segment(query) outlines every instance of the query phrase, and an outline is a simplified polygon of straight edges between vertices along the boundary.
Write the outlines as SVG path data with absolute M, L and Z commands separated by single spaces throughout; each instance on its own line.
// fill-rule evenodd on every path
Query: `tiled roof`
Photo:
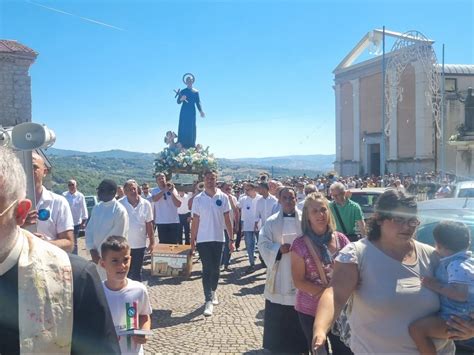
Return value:
M 0 53 L 6 53 L 21 54 L 28 55 L 36 57 L 38 55 L 35 51 L 28 47 L 16 41 L 12 40 L 1 40 L 0 38 Z
M 468 75 L 474 75 L 474 65 L 464 64 L 445 64 L 444 66 L 445 74 L 449 74 Z M 437 64 L 439 65 L 440 72 L 442 68 L 441 64 Z

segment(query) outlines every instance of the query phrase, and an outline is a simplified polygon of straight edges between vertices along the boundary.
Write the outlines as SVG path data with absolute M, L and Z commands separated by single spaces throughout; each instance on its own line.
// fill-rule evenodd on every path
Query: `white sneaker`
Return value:
M 205 304 L 205 309 L 203 313 L 203 315 L 207 317 L 207 316 L 211 316 L 213 312 L 213 305 L 212 301 L 207 301 Z
M 212 304 L 214 305 L 218 305 L 219 303 L 217 296 L 216 291 L 212 291 Z

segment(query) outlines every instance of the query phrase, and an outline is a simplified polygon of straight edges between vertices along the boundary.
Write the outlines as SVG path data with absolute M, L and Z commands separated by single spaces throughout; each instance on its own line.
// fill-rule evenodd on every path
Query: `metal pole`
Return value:
M 380 157 L 380 175 L 383 177 L 385 174 L 385 131 L 384 133 L 385 125 L 385 69 L 386 71 L 385 64 L 385 26 L 383 26 L 383 33 L 382 42 L 383 46 L 382 61 L 382 102 L 381 133 Z
M 440 114 L 441 114 L 440 120 L 441 130 L 440 142 L 441 158 L 441 177 L 444 178 L 446 171 L 446 160 L 445 129 L 446 131 L 445 122 L 445 43 L 442 46 L 442 68 L 441 81 L 442 79 L 441 86 L 441 110 Z

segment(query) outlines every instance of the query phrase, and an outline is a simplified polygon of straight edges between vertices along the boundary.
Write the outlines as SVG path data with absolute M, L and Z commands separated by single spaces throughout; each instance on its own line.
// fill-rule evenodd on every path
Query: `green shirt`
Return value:
M 340 223 L 335 210 L 336 203 L 333 201 L 330 202 L 330 207 L 337 226 L 337 231 L 344 233 L 347 235 L 356 234 L 355 227 L 356 221 L 360 221 L 363 220 L 363 214 L 361 208 L 358 203 L 348 199 L 343 206 L 337 204 L 337 208 L 346 230 L 345 231 Z

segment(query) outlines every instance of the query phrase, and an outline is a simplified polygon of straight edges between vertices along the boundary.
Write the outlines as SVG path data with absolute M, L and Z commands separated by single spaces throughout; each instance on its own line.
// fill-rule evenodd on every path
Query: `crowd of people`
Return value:
M 416 200 L 413 196 L 413 185 L 424 188 L 429 198 L 436 196 L 438 179 L 429 174 L 403 178 L 399 176 L 339 178 L 333 175 L 274 180 L 265 174 L 252 181 L 219 182 L 217 171 L 206 171 L 201 182 L 195 185 L 192 192 L 187 192 L 174 185 L 165 174 L 157 174 L 154 188 L 131 179 L 118 186 L 114 180 L 104 179 L 97 187 L 98 204 L 89 217 L 79 182 L 73 179 L 68 182 L 68 190 L 59 196 L 43 187 L 43 180 L 48 171 L 41 156 L 33 154 L 36 206 L 26 199 L 26 178 L 21 165 L 9 149 L 0 148 L 0 335 L 0 353 L 141 353 L 150 333 L 152 310 L 142 275 L 144 256 L 153 251 L 156 243 L 189 244 L 190 250 L 198 254 L 202 265 L 204 316 L 212 316 L 219 302 L 217 290 L 221 271 L 232 272 L 232 253 L 245 245 L 248 263 L 245 273 L 250 274 L 261 267 L 266 268 L 263 348 L 276 353 L 330 352 L 334 354 L 401 353 L 454 353 L 453 340 L 474 338 L 474 259 L 469 251 L 470 236 L 465 224 L 457 222 L 441 222 L 435 231 L 436 248 L 417 242 L 414 237 L 418 225 Z M 377 200 L 374 218 L 366 221 L 359 205 L 348 198 L 348 189 L 373 186 L 388 187 Z M 77 240 L 83 229 L 91 262 L 77 256 Z M 432 181 L 435 187 L 432 195 L 427 191 Z

